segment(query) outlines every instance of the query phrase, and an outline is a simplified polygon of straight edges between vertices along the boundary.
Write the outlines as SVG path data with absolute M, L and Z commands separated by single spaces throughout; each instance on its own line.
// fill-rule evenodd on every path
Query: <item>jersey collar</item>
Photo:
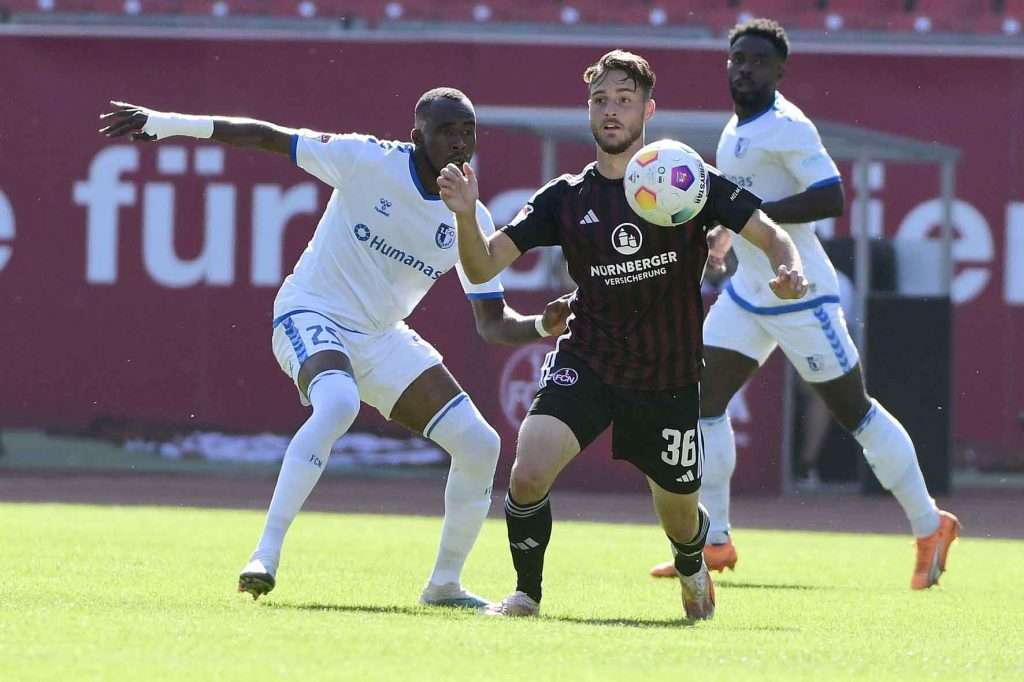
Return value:
M 776 92 L 771 104 L 764 109 L 746 118 L 741 120 L 737 118 L 737 128 L 750 123 L 760 118 L 777 107 L 779 94 Z
M 409 152 L 409 164 L 410 174 L 413 181 L 422 198 L 429 201 L 440 201 L 441 199 L 439 194 L 431 194 L 426 191 L 417 173 L 413 157 L 412 151 Z

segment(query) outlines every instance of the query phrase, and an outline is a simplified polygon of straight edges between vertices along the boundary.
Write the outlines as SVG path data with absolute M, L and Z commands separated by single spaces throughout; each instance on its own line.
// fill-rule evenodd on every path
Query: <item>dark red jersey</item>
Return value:
M 592 162 L 578 175 L 562 175 L 541 188 L 510 224 L 502 228 L 522 253 L 538 246 L 561 245 L 570 273 L 578 288 L 570 307 L 573 313 L 567 332 L 558 340 L 558 348 L 571 352 L 588 364 L 607 384 L 638 389 L 663 390 L 698 383 L 703 357 L 701 280 L 708 253 L 706 232 L 719 223 L 738 233 L 761 203 L 759 198 L 729 181 L 709 167 L 709 194 L 705 207 L 692 221 L 676 227 L 661 227 L 642 220 L 628 207 L 622 181 L 603 178 Z

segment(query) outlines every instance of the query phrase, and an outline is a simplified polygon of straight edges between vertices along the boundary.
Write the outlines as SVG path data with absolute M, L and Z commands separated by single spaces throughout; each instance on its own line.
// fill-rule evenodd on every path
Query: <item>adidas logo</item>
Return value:
M 511 543 L 510 544 L 512 547 L 523 551 L 528 551 L 539 546 L 539 543 L 533 539 L 528 537 L 523 542 Z
M 586 214 L 579 222 L 578 224 L 582 225 L 591 224 L 599 222 L 599 220 L 594 211 L 591 208 Z
M 682 476 L 675 478 L 676 482 L 685 483 L 693 482 L 695 479 L 694 475 L 692 471 L 686 471 Z

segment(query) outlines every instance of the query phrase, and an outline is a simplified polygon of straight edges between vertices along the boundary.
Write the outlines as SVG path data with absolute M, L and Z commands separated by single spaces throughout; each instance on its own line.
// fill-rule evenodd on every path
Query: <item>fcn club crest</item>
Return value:
M 442 222 L 438 227 L 435 236 L 435 241 L 438 247 L 442 249 L 450 249 L 455 243 L 455 228 Z

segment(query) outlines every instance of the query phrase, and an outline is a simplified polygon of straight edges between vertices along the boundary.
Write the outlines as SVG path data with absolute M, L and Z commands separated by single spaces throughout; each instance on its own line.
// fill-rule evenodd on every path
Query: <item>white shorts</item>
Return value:
M 723 291 L 711 308 L 704 323 L 703 332 L 704 345 L 724 348 L 738 352 L 763 364 L 778 345 L 804 380 L 811 383 L 827 382 L 842 376 L 855 367 L 859 360 L 859 355 L 847 328 L 843 311 L 838 303 L 826 302 L 812 308 L 779 314 L 760 314 L 745 309 L 733 299 L 728 291 Z
M 365 333 L 346 328 L 320 313 L 303 308 L 275 318 L 272 342 L 273 352 L 282 370 L 297 384 L 300 368 L 306 359 L 317 352 L 331 350 L 343 352 L 351 361 L 361 401 L 377 409 L 385 418 L 389 418 L 393 407 L 407 387 L 426 370 L 443 362 L 443 358 L 437 350 L 401 321 L 385 332 Z M 299 391 L 302 405 L 309 405 L 308 399 Z

